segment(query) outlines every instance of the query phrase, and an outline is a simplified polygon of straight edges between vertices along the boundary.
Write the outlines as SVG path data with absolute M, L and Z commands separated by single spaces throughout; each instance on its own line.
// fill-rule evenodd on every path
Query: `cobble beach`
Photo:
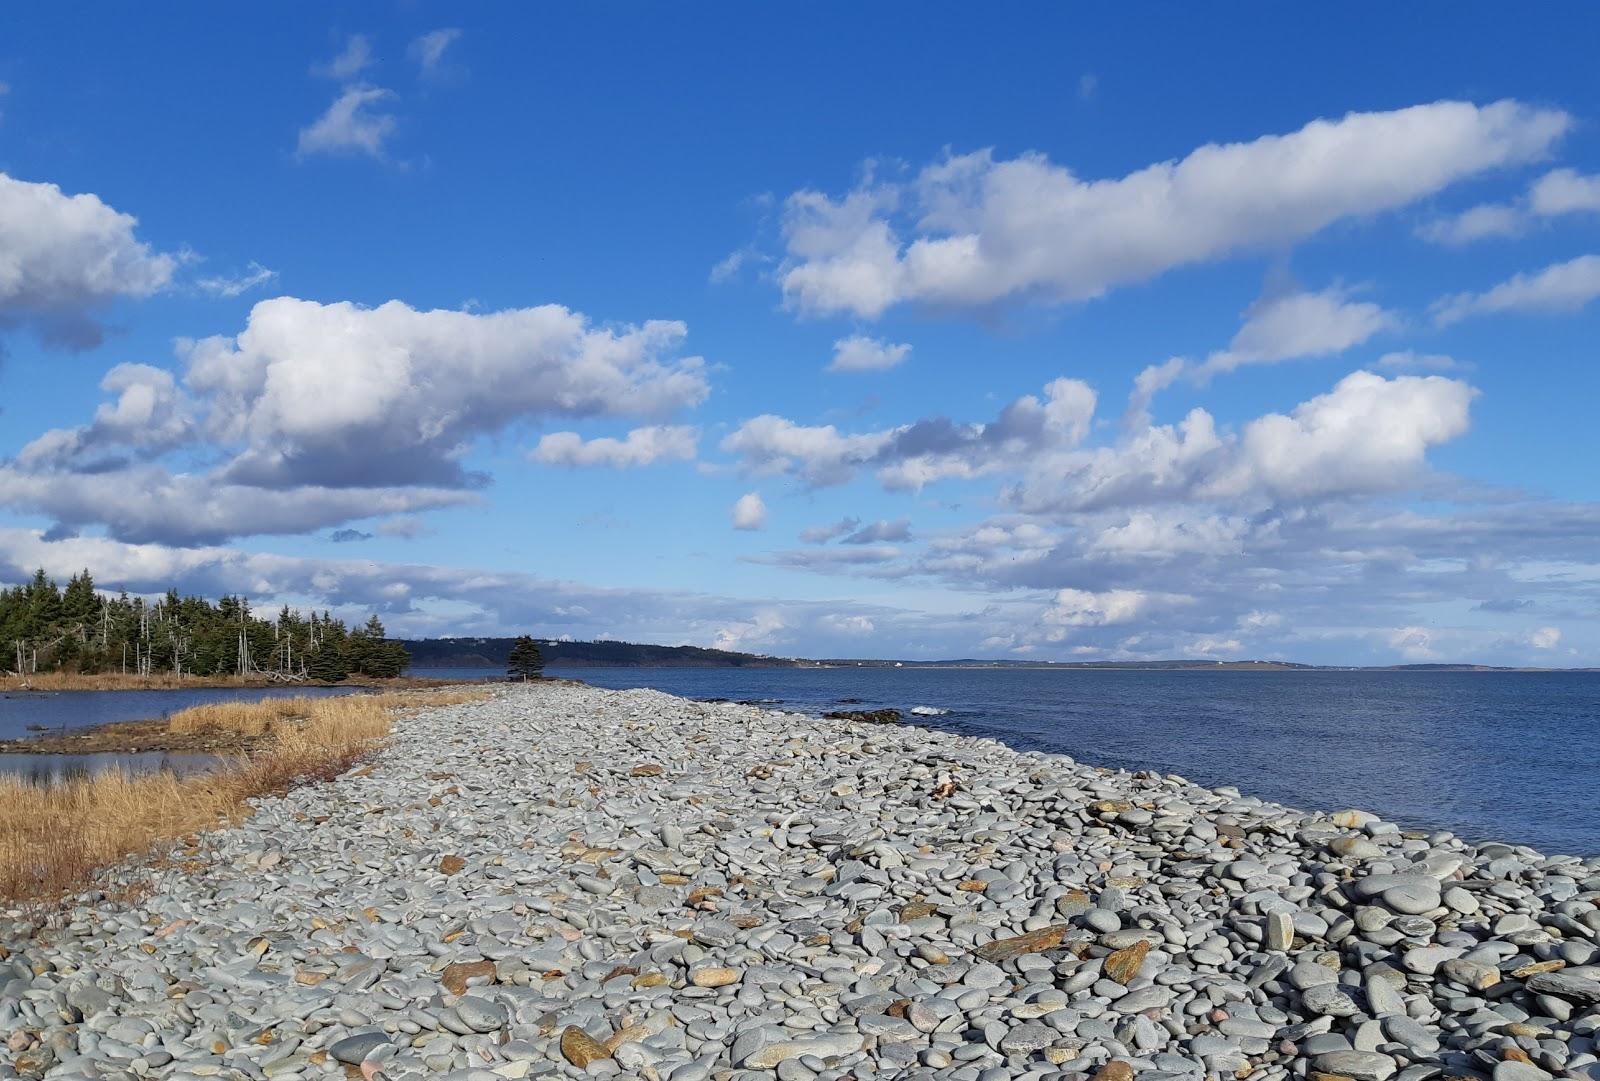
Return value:
M 850 723 L 635 691 L 539 684 L 499 689 L 491 700 L 406 715 L 371 762 L 337 780 L 265 800 L 242 826 L 205 835 L 153 864 L 111 871 L 101 886 L 122 900 L 83 900 L 51 919 L 13 910 L 0 922 L 0 1078 L 415 1078 L 638 1077 L 658 1079 L 1099 1078 L 1489 1078 L 1511 1081 L 1596 1077 L 1595 1029 L 1600 1026 L 1600 861 L 1406 830 L 1361 811 L 1300 811 L 1169 775 L 1115 771 L 925 727 Z

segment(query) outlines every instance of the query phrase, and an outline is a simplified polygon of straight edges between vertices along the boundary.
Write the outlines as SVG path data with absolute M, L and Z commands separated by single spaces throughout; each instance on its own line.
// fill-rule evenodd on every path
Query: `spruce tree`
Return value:
M 86 569 L 81 575 L 73 575 L 62 595 L 61 618 L 69 624 L 85 624 L 94 619 L 99 613 L 99 599 L 94 590 L 92 577 Z
M 346 663 L 350 671 L 376 678 L 392 678 L 400 676 L 410 664 L 410 657 L 402 644 L 387 639 L 385 628 L 375 613 L 363 627 L 351 632 L 345 650 Z
M 331 643 L 325 643 L 312 653 L 308 668 L 308 673 L 312 679 L 327 682 L 338 682 L 344 680 L 348 674 L 339 646 Z
M 532 637 L 525 635 L 516 639 L 508 659 L 508 677 L 515 679 L 536 679 L 541 676 L 544 663 L 542 655 L 537 644 Z

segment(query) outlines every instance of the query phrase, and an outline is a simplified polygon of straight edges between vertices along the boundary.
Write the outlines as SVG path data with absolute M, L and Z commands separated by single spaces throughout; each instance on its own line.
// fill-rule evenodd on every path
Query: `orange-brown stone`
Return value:
M 486 958 L 477 961 L 467 962 L 455 962 L 446 966 L 441 974 L 441 983 L 453 994 L 460 995 L 465 993 L 468 979 L 487 976 L 492 979 L 495 975 L 494 963 Z
M 1134 1071 L 1130 1063 L 1120 1060 L 1112 1060 L 1104 1065 L 1092 1076 L 1091 1081 L 1133 1081 Z
M 581 1069 L 596 1061 L 611 1058 L 611 1052 L 586 1032 L 575 1026 L 569 1026 L 563 1031 L 560 1041 L 560 1049 L 564 1057 L 571 1063 Z
M 992 941 L 977 948 L 974 953 L 985 961 L 1004 962 L 1023 955 L 1045 951 L 1060 945 L 1069 929 L 1067 924 L 1055 924 L 1019 935 Z
M 1137 976 L 1150 950 L 1150 942 L 1141 940 L 1133 945 L 1113 952 L 1105 959 L 1103 970 L 1108 977 L 1125 986 L 1132 982 Z

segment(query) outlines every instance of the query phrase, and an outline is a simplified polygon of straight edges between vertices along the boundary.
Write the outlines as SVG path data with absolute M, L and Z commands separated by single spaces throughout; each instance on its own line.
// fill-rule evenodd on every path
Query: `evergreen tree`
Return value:
M 93 582 L 89 572 L 85 570 L 81 575 L 75 575 L 70 579 L 62 598 L 61 614 L 63 619 L 70 623 L 89 623 L 99 614 L 100 601 L 98 596 L 94 591 Z
M 61 617 L 61 596 L 56 583 L 47 577 L 41 567 L 27 588 L 28 616 L 31 624 L 29 636 L 38 637 L 53 629 Z
M 325 643 L 312 653 L 307 672 L 312 679 L 328 682 L 338 682 L 344 680 L 348 674 L 341 648 L 337 644 Z
M 523 635 L 516 639 L 508 657 L 508 677 L 515 679 L 536 679 L 541 676 L 544 663 L 542 655 L 535 640 L 531 636 Z
M 350 633 L 345 655 L 349 670 L 377 678 L 392 678 L 400 676 L 409 664 L 409 657 L 402 644 L 387 640 L 385 628 L 375 613 L 363 627 Z

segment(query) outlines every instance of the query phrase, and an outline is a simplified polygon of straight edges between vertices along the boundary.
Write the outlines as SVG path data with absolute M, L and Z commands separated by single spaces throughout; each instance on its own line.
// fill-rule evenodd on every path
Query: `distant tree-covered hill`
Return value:
M 547 668 L 558 667 L 794 667 L 802 663 L 789 659 L 689 646 L 667 646 L 609 641 L 580 642 L 536 639 Z M 410 640 L 405 642 L 413 668 L 462 668 L 481 667 L 504 668 L 516 639 L 512 637 L 491 637 Z

